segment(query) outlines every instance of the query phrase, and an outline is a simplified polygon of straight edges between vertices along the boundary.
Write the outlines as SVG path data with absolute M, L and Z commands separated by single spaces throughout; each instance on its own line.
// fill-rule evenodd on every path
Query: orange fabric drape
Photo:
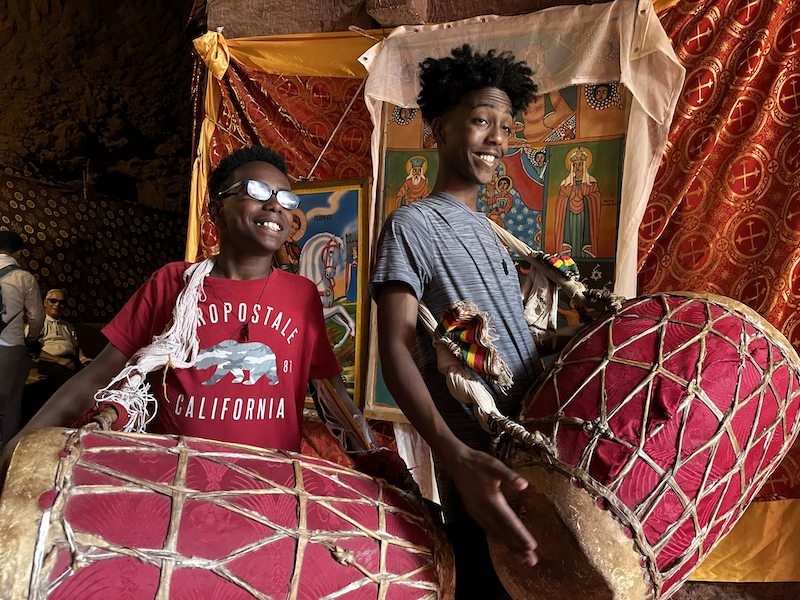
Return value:
M 718 0 L 703 3 L 682 1 L 659 16 L 687 75 L 661 164 L 639 232 L 639 289 L 642 294 L 672 290 L 705 291 L 731 297 L 751 306 L 782 332 L 800 350 L 800 208 L 800 5 L 776 0 Z M 800 499 L 800 448 L 797 444 L 761 491 L 757 500 Z M 776 564 L 766 553 L 752 559 L 766 563 L 752 572 L 720 575 L 721 580 L 771 581 L 794 578 L 800 571 L 800 555 L 792 572 L 771 573 L 769 562 Z M 741 546 L 735 530 L 725 542 L 728 563 L 752 543 Z

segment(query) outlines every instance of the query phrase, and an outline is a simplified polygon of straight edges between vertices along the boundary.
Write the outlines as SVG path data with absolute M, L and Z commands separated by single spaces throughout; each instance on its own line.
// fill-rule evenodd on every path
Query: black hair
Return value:
M 8 230 L 0 231 L 0 251 L 7 252 L 5 253 L 13 254 L 22 249 L 24 244 L 21 235 L 15 232 Z
M 495 50 L 490 50 L 485 54 L 474 53 L 468 43 L 451 51 L 452 56 L 437 59 L 428 57 L 420 65 L 420 76 L 421 90 L 417 100 L 424 120 L 429 123 L 460 103 L 463 97 L 469 92 L 489 87 L 497 88 L 505 92 L 511 101 L 512 109 L 515 113 L 525 108 L 535 97 L 537 87 L 531 79 L 532 71 L 523 60 L 518 62 L 511 52 L 503 52 L 497 55 Z
M 229 181 L 236 169 L 252 162 L 264 162 L 272 165 L 288 176 L 288 170 L 285 159 L 280 155 L 269 148 L 258 146 L 247 146 L 240 149 L 235 150 L 229 155 L 222 159 L 210 176 L 208 184 L 209 200 L 215 200 L 220 192 L 233 183 Z
M 540 155 L 540 154 L 546 157 L 546 153 L 542 150 L 541 150 L 534 152 L 534 158 L 535 160 L 536 156 Z

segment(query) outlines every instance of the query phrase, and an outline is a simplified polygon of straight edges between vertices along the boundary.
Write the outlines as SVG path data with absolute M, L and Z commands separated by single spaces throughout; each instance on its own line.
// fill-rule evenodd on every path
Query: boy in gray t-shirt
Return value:
M 467 44 L 443 59 L 427 58 L 421 65 L 421 90 L 418 101 L 424 120 L 429 123 L 439 151 L 439 170 L 431 197 L 393 211 L 383 228 L 369 291 L 378 304 L 379 347 L 384 378 L 395 400 L 433 450 L 447 528 L 456 554 L 457 598 L 507 598 L 491 565 L 485 536 L 509 547 L 523 564 L 536 564 L 535 540 L 507 504 L 501 488 L 522 490 L 528 482 L 487 453 L 490 439 L 477 422 L 470 409 L 450 396 L 443 376 L 438 371 L 429 335 L 416 325 L 419 302 L 424 302 L 438 320 L 452 301 L 469 300 L 489 314 L 499 339 L 495 342 L 514 375 L 514 387 L 507 396 L 488 385 L 501 411 L 512 416 L 542 367 L 525 321 L 518 278 L 509 255 L 483 213 L 475 212 L 479 186 L 488 182 L 507 150 L 515 114 L 531 103 L 536 90 L 529 67 L 508 54 L 474 54 Z

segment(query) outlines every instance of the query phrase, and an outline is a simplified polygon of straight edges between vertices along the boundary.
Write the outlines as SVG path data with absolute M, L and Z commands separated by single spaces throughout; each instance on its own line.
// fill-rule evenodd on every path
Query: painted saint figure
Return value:
M 346 276 L 346 301 L 353 303 L 357 302 L 358 261 L 358 246 L 351 246 L 351 257 L 347 267 Z
M 511 177 L 505 175 L 497 179 L 496 186 L 496 192 L 493 196 L 485 198 L 485 200 L 491 209 L 487 213 L 488 218 L 495 222 L 496 224 L 505 229 L 505 215 L 512 209 L 514 202 L 514 194 L 516 193 L 513 189 L 513 182 Z
M 544 175 L 547 168 L 547 159 L 546 154 L 543 150 L 535 151 L 534 158 L 533 167 L 539 178 L 540 182 L 544 182 Z
M 570 175 L 561 182 L 559 195 L 556 204 L 555 241 L 562 240 L 561 251 L 570 253 L 573 258 L 593 258 L 597 256 L 600 210 L 602 197 L 596 179 L 588 173 L 588 169 L 592 160 L 591 154 L 586 148 L 578 147 L 572 150 L 568 156 Z
M 501 161 L 497 166 L 493 172 L 490 180 L 486 184 L 482 184 L 479 188 L 478 200 L 485 202 L 488 205 L 491 198 L 495 196 L 497 192 L 497 184 L 499 177 L 504 176 L 505 174 L 505 164 Z
M 396 195 L 396 208 L 410 204 L 416 201 L 427 197 L 430 193 L 427 179 L 425 174 L 428 166 L 428 162 L 426 158 L 422 156 L 414 156 L 409 159 L 406 164 L 407 178 Z

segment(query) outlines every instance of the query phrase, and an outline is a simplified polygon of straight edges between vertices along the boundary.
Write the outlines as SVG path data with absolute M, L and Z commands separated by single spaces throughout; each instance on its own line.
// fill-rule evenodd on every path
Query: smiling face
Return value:
M 66 303 L 66 297 L 64 293 L 60 291 L 50 291 L 44 302 L 45 313 L 52 318 L 58 320 L 61 316 Z
M 245 186 L 241 186 L 236 193 L 209 203 L 209 212 L 219 231 L 220 249 L 255 256 L 270 256 L 285 243 L 292 230 L 293 215 L 291 211 L 281 207 L 274 194 L 269 200 L 263 202 L 252 198 L 247 194 Z M 264 162 L 251 162 L 235 170 L 230 180 L 224 188 L 246 179 L 262 181 L 275 191 L 291 189 L 289 181 L 281 171 L 272 165 Z
M 459 104 L 440 117 L 434 119 L 431 124 L 438 146 L 440 166 L 440 175 L 444 170 L 454 184 L 464 186 L 476 186 L 489 183 L 495 173 L 495 169 L 506 153 L 513 120 L 511 104 L 507 94 L 498 88 L 490 87 L 472 91 L 464 96 Z

